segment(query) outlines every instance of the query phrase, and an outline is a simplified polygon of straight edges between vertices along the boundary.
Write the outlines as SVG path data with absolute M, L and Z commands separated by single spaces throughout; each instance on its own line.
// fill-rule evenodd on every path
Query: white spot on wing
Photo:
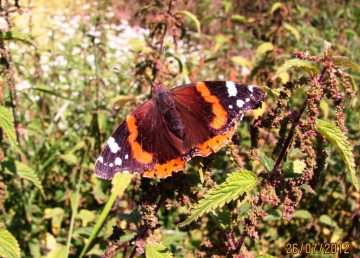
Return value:
M 109 167 L 113 167 L 113 163 L 109 163 Z
M 250 98 L 246 98 L 245 101 L 245 102 L 249 102 L 250 100 Z
M 103 163 L 103 157 L 101 156 L 99 156 L 97 160 L 97 162 Z
M 107 142 L 108 145 L 112 153 L 116 153 L 117 151 L 121 149 L 117 143 L 116 143 L 114 138 L 112 137 L 111 136 Z
M 127 153 L 125 156 L 125 159 L 129 159 L 127 158 L 129 157 Z
M 251 85 L 249 85 L 248 88 L 250 92 L 253 92 L 253 88 L 255 88 Z
M 121 166 L 122 162 L 122 161 L 118 156 L 115 160 L 115 165 L 120 166 Z
M 245 103 L 245 102 L 241 100 L 237 100 L 237 106 L 241 108 L 242 108 Z
M 229 97 L 234 96 L 238 95 L 237 94 L 237 91 L 235 83 L 230 81 L 226 81 L 226 86 L 228 90 Z
M 230 110 L 231 109 L 234 107 L 231 105 L 228 106 Z

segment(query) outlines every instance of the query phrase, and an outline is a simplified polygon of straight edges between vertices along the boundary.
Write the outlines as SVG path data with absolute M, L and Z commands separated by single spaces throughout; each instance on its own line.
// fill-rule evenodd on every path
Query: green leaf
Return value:
M 217 35 L 215 38 L 215 43 L 216 41 L 214 48 L 214 50 L 212 51 L 217 52 L 227 41 L 228 39 L 229 38 L 223 35 Z
M 20 257 L 20 248 L 17 240 L 16 239 L 8 230 L 0 228 L 0 257 Z
M 312 77 L 315 77 L 319 72 L 317 68 L 313 66 L 312 66 L 307 62 L 303 60 L 296 59 L 292 59 L 287 61 L 280 67 L 279 67 L 276 73 L 272 78 L 271 80 L 275 80 L 277 78 L 283 73 L 290 69 L 295 68 L 299 68 L 307 73 Z
M 256 175 L 250 171 L 246 170 L 243 170 L 239 172 L 234 172 L 229 174 L 225 182 L 210 190 L 199 202 L 192 210 L 192 212 L 188 219 L 178 225 L 180 226 L 184 226 L 189 224 L 204 214 L 214 210 L 219 207 L 221 207 L 225 204 L 240 197 L 241 195 L 255 187 L 258 181 Z
M 6 107 L 2 106 L 0 106 L 0 126 L 4 131 L 8 137 L 11 143 L 19 153 L 22 153 L 18 145 L 16 138 L 14 126 L 13 117 L 12 113 Z
M 18 161 L 9 160 L 1 163 L 2 168 L 11 173 L 11 174 L 15 174 L 21 178 L 29 181 L 35 185 L 40 191 L 44 198 L 46 199 L 46 197 L 40 180 L 38 176 L 31 168 L 24 164 Z
M 319 222 L 323 224 L 328 225 L 328 226 L 338 228 L 338 226 L 336 222 L 329 216 L 325 214 L 321 215 L 319 218 Z
M 60 155 L 59 158 L 67 164 L 69 165 L 73 165 L 77 163 L 78 162 L 77 157 L 73 154 L 62 154 L 64 155 Z
M 295 160 L 293 161 L 288 161 L 290 162 L 286 165 L 288 166 L 284 166 L 285 172 L 285 174 L 284 174 L 286 178 L 301 177 L 302 175 L 302 171 L 305 169 L 306 165 L 304 161 L 299 160 Z
M 178 14 L 182 14 L 186 16 L 192 20 L 195 24 L 197 28 L 198 34 L 201 34 L 200 23 L 200 22 L 196 16 L 190 12 L 186 11 L 177 11 L 174 13 Z
M 95 220 L 95 216 L 94 211 L 92 211 L 85 209 L 81 209 L 77 215 L 78 218 L 82 220 L 82 227 L 86 227 L 88 223 L 93 221 Z
M 130 213 L 131 214 L 123 213 L 119 213 L 118 216 L 120 219 L 125 220 L 129 222 L 131 222 L 137 225 L 141 220 L 142 218 L 142 216 L 137 208 Z
M 16 40 L 21 41 L 28 44 L 33 46 L 36 48 L 37 48 L 36 45 L 31 39 L 29 35 L 21 32 L 15 31 L 9 31 L 5 32 L 0 32 L 0 40 Z
M 352 152 L 352 148 L 347 140 L 347 137 L 342 133 L 340 129 L 329 123 L 323 120 L 317 119 L 316 121 L 316 125 L 318 129 L 320 134 L 324 135 L 329 142 L 334 145 L 336 149 L 344 161 L 345 165 L 349 171 L 352 179 L 353 184 L 357 192 L 359 192 L 359 187 L 356 176 L 355 167 L 355 163 L 354 158 Z
M 262 165 L 264 166 L 267 171 L 267 172 L 271 172 L 275 165 L 275 161 L 272 158 L 262 155 L 260 157 L 259 155 L 259 160 Z
M 276 89 L 272 89 L 266 86 L 262 86 L 262 88 L 266 91 L 267 95 L 267 96 L 277 99 L 279 98 L 281 90 L 280 88 Z
M 245 19 L 246 20 L 245 16 L 239 15 L 232 15 L 230 18 L 231 21 L 233 22 L 240 23 L 244 23 Z
M 240 65 L 244 67 L 249 68 L 251 71 L 253 68 L 253 64 L 247 59 L 241 56 L 235 56 L 231 58 L 231 61 L 235 64 Z
M 272 15 L 277 9 L 282 8 L 283 8 L 284 5 L 280 2 L 275 2 L 272 6 L 270 11 Z
M 289 24 L 285 22 L 283 24 L 284 28 L 290 32 L 290 33 L 294 35 L 295 39 L 298 41 L 300 40 L 300 34 L 298 30 L 296 28 Z
M 173 256 L 171 252 L 167 249 L 167 247 L 161 244 L 155 243 L 151 244 L 146 244 L 145 255 L 146 253 L 146 258 L 173 258 Z
M 270 42 L 265 42 L 258 46 L 257 50 L 256 48 L 256 53 L 258 56 L 266 53 L 267 52 L 273 51 L 274 47 L 274 45 Z
M 338 66 L 342 66 L 355 69 L 356 71 L 360 72 L 360 66 L 358 65 L 349 58 L 345 56 L 334 56 L 333 59 L 333 63 Z
M 46 208 L 44 212 L 44 219 L 51 219 L 51 225 L 52 233 L 56 235 L 60 233 L 61 225 L 63 221 L 65 213 L 63 208 L 59 207 L 54 207 L 56 208 Z
M 231 232 L 231 219 L 229 210 L 226 206 L 222 208 L 212 212 L 212 216 L 218 224 L 221 229 L 227 231 L 227 232 Z
M 312 215 L 309 211 L 305 210 L 297 210 L 291 214 L 292 219 L 293 218 L 308 219 L 312 219 Z
M 268 221 L 281 220 L 282 216 L 282 212 L 281 211 L 277 209 L 272 209 L 271 207 L 271 209 L 264 211 L 268 214 L 263 218 L 264 221 Z

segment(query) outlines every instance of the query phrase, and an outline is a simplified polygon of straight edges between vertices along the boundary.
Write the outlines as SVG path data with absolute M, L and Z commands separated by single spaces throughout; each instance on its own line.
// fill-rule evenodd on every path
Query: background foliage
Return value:
M 167 16 L 169 1 L 117 1 L 23 1 L 2 1 L 0 23 L 1 66 L 0 111 L 1 122 L 0 147 L 0 240 L 0 248 L 10 243 L 11 248 L 0 254 L 7 257 L 78 257 L 85 252 L 84 245 L 89 244 L 85 255 L 94 257 L 102 255 L 122 257 L 135 255 L 131 240 L 143 221 L 155 224 L 147 243 L 137 243 L 137 253 L 143 247 L 148 257 L 168 256 L 185 257 L 224 255 L 223 247 L 231 244 L 229 232 L 238 232 L 237 241 L 244 230 L 241 223 L 232 226 L 230 215 L 245 220 L 252 204 L 245 201 L 235 201 L 207 215 L 201 216 L 197 222 L 184 227 L 176 227 L 190 215 L 188 207 L 209 190 L 226 180 L 226 172 L 234 171 L 234 162 L 241 162 L 246 169 L 258 173 L 265 170 L 263 164 L 249 159 L 251 143 L 249 125 L 253 119 L 275 105 L 276 98 L 269 97 L 263 110 L 246 117 L 239 127 L 234 147 L 239 156 L 237 161 L 223 150 L 209 160 L 204 160 L 205 179 L 201 182 L 196 161 L 188 166 L 188 175 L 179 173 L 163 182 L 137 178 L 123 178 L 117 183 L 104 182 L 93 175 L 94 161 L 107 138 L 128 113 L 149 97 L 150 85 L 147 81 L 155 79 L 162 81 L 168 88 L 196 80 L 231 80 L 264 85 L 277 90 L 282 84 L 306 75 L 303 71 L 289 70 L 281 74 L 277 80 L 270 81 L 279 67 L 292 57 L 295 51 L 307 52 L 311 55 L 322 55 L 324 40 L 332 42 L 335 54 L 348 57 L 356 63 L 360 63 L 360 4 L 356 1 L 315 1 L 302 0 L 294 2 L 254 1 L 173 1 L 171 12 L 177 15 L 175 20 Z M 342 159 L 333 146 L 327 145 L 329 151 L 325 169 L 314 189 L 316 195 L 308 188 L 301 189 L 304 193 L 290 220 L 283 219 L 281 208 L 263 207 L 267 214 L 256 226 L 257 237 L 244 239 L 247 250 L 241 250 L 247 256 L 268 254 L 276 256 L 286 255 L 286 243 L 350 243 L 350 256 L 359 256 L 360 199 Z M 356 163 L 360 158 L 359 92 L 352 97 L 344 96 L 346 134 Z M 270 157 L 278 138 L 278 129 L 268 132 L 260 131 L 259 152 Z M 337 119 L 332 101 L 322 101 L 320 105 L 321 118 L 332 123 Z M 289 102 L 294 110 L 298 110 L 305 98 L 305 91 L 295 90 Z M 112 228 L 116 225 L 120 228 L 128 228 L 116 246 L 107 238 L 116 235 Z M 166 197 L 162 207 L 153 206 L 160 194 Z M 351 73 L 357 84 L 360 74 L 354 70 L 345 70 Z M 298 153 L 290 152 L 287 158 L 298 157 Z M 164 24 L 167 24 L 167 32 L 164 38 Z M 149 240 L 158 244 L 148 246 Z M 359 182 L 359 166 L 356 171 Z

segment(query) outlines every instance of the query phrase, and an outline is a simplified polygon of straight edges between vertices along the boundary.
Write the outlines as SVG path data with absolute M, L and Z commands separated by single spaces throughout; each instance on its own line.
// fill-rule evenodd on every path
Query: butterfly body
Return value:
M 247 111 L 260 107 L 266 95 L 262 89 L 256 86 L 238 83 L 221 81 L 208 81 L 187 84 L 168 90 L 161 85 L 152 83 L 153 97 L 134 110 L 114 132 L 99 156 L 95 164 L 95 174 L 101 178 L 110 179 L 118 172 L 134 174 L 138 173 L 146 177 L 155 177 L 164 178 L 179 170 L 183 170 L 187 161 L 194 156 L 201 156 L 205 157 L 216 151 L 228 143 L 235 131 L 235 122 L 240 120 Z

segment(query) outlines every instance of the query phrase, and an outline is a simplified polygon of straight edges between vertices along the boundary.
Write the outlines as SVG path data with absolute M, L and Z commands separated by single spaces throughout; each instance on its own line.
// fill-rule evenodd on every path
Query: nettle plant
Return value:
M 264 223 L 263 218 L 269 214 L 266 210 L 280 209 L 282 218 L 289 221 L 296 210 L 305 190 L 315 194 L 315 189 L 324 175 L 330 144 L 339 153 L 352 179 L 353 186 L 359 191 L 355 170 L 355 164 L 351 147 L 346 137 L 347 133 L 344 109 L 345 101 L 354 97 L 356 86 L 352 77 L 339 68 L 345 67 L 360 70 L 359 66 L 346 57 L 334 55 L 330 43 L 324 42 L 324 56 L 312 56 L 299 52 L 295 53 L 294 58 L 288 61 L 279 68 L 272 79 L 276 79 L 284 73 L 290 71 L 306 72 L 306 76 L 287 83 L 277 89 L 266 88 L 269 99 L 274 100 L 274 107 L 261 116 L 255 119 L 250 127 L 251 145 L 249 160 L 259 160 L 253 172 L 244 168 L 242 158 L 239 154 L 239 145 L 235 143 L 229 144 L 227 153 L 234 165 L 236 171 L 227 174 L 225 182 L 218 184 L 210 177 L 212 164 L 207 157 L 202 161 L 196 159 L 200 176 L 194 173 L 173 173 L 172 177 L 161 180 L 143 178 L 133 186 L 133 191 L 140 195 L 135 200 L 136 208 L 130 213 L 120 212 L 118 216 L 121 222 L 127 221 L 125 227 L 115 226 L 113 233 L 108 240 L 108 246 L 104 256 L 111 257 L 120 252 L 127 253 L 128 247 L 133 246 L 129 257 L 144 253 L 150 257 L 173 257 L 171 252 L 162 241 L 162 237 L 168 225 L 177 224 L 182 231 L 187 231 L 191 238 L 196 238 L 192 233 L 199 229 L 202 233 L 200 243 L 197 248 L 198 256 L 221 255 L 228 257 L 241 253 L 250 254 L 244 242 L 248 238 L 252 241 L 259 240 L 259 228 Z M 167 74 L 169 64 L 160 58 L 161 53 L 147 52 L 147 57 L 137 66 L 143 73 L 152 74 L 155 79 L 159 72 Z M 102 223 L 119 193 L 123 194 L 124 190 L 130 185 L 132 176 L 128 174 L 117 174 L 113 180 L 113 193 L 97 225 Z M 174 22 L 174 16 L 168 16 L 165 12 L 162 19 L 167 21 L 161 31 L 154 29 L 150 37 L 159 38 L 153 42 L 162 42 L 168 25 L 176 27 L 179 22 Z M 321 102 L 325 102 L 335 110 L 335 123 L 326 121 L 320 110 Z M 270 138 L 276 139 L 276 143 L 269 152 L 264 146 L 259 150 L 258 143 Z M 298 110 L 292 107 L 294 92 L 302 93 L 303 101 Z M 174 206 L 174 199 L 176 207 L 185 206 L 191 208 L 183 214 L 170 213 Z M 83 251 L 83 255 L 96 233 L 90 237 L 88 244 Z M 187 245 L 179 240 L 174 248 L 178 249 L 180 244 Z M 182 236 L 177 229 L 174 233 L 178 238 Z M 212 219 L 205 219 L 207 213 Z M 241 209 L 246 204 L 247 210 Z M 200 198 L 199 193 L 205 193 Z

